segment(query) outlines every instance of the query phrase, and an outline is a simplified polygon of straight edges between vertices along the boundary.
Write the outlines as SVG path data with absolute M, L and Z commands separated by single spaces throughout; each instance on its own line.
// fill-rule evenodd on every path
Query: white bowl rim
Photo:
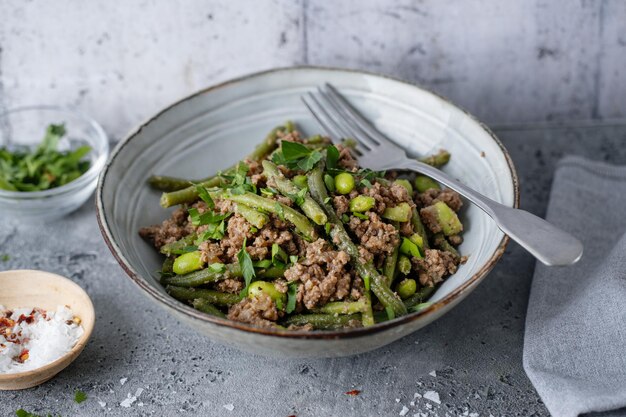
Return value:
M 355 69 L 320 66 L 306 65 L 274 68 L 245 75 L 207 87 L 184 97 L 165 107 L 130 131 L 117 145 L 113 150 L 99 177 L 96 192 L 96 213 L 99 228 L 108 247 L 117 261 L 132 281 L 150 296 L 159 302 L 179 313 L 204 322 L 245 332 L 290 339 L 338 339 L 360 337 L 377 333 L 396 327 L 434 313 L 463 296 L 473 286 L 481 282 L 504 254 L 509 238 L 505 234 L 491 256 L 473 276 L 446 296 L 422 310 L 368 327 L 364 327 L 327 331 L 298 331 L 263 328 L 213 316 L 194 309 L 166 294 L 160 292 L 138 273 L 133 268 L 116 243 L 109 227 L 109 221 L 106 217 L 102 197 L 103 189 L 108 171 L 117 156 L 130 141 L 149 124 L 174 107 L 197 96 L 255 78 L 274 73 L 315 70 L 333 72 L 341 72 L 383 78 L 415 88 L 439 98 L 449 105 L 458 109 L 482 128 L 499 148 L 506 160 L 511 176 L 514 195 L 513 207 L 518 208 L 520 199 L 519 180 L 513 161 L 504 145 L 489 128 L 466 110 L 458 106 L 439 94 L 411 82 L 383 74 Z
M 77 190 L 84 188 L 87 184 L 97 178 L 102 170 L 109 156 L 109 147 L 108 136 L 100 124 L 94 119 L 82 112 L 72 108 L 68 107 L 53 105 L 27 105 L 10 108 L 0 112 L 0 118 L 19 112 L 25 112 L 35 110 L 49 110 L 67 113 L 84 121 L 94 129 L 99 140 L 104 146 L 104 151 L 94 162 L 86 172 L 76 179 L 64 185 L 46 190 L 40 191 L 16 191 L 0 190 L 0 199 L 22 200 L 26 201 L 28 200 L 48 198 L 66 194 L 70 194 Z

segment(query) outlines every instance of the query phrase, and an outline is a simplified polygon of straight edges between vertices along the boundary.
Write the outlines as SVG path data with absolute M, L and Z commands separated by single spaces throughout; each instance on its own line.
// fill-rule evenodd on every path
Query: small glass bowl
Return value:
M 16 218 L 34 220 L 49 220 L 59 218 L 77 209 L 86 202 L 96 188 L 98 176 L 108 159 L 109 145 L 106 134 L 99 124 L 90 118 L 76 111 L 56 106 L 30 106 L 17 108 L 0 113 L 0 147 L 6 147 L 10 150 L 28 148 L 35 149 L 42 140 L 48 125 L 64 123 L 67 133 L 59 142 L 58 149 L 62 151 L 71 150 L 83 145 L 89 145 L 92 149 L 86 157 L 90 160 L 91 165 L 87 172 L 75 180 L 62 186 L 43 191 L 23 192 L 0 190 L 0 218 L 5 219 Z

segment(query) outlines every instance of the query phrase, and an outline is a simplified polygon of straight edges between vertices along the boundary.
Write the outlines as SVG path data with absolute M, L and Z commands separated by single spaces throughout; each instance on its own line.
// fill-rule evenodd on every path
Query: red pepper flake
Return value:
M 361 392 L 360 390 L 354 389 L 356 390 L 352 390 L 344 393 L 347 395 L 354 396 L 358 396 Z
M 29 357 L 29 350 L 27 349 L 23 349 L 19 356 L 19 362 L 22 363 L 26 361 Z
M 24 322 L 25 322 L 28 324 L 32 324 L 34 320 L 34 317 L 32 312 L 31 314 L 27 316 L 23 314 L 21 315 L 20 316 L 17 321 L 18 324 Z

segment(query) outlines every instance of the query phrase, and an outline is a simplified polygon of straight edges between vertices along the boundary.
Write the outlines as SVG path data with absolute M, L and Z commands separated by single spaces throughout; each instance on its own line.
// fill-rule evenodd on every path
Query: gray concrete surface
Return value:
M 361 68 L 414 80 L 449 97 L 489 123 L 626 117 L 624 98 L 626 94 L 626 2 L 619 0 L 472 0 L 460 1 L 416 0 L 178 0 L 106 1 L 39 0 L 23 1 L 0 0 L 0 108 L 27 104 L 50 103 L 77 106 L 98 120 L 116 138 L 172 101 L 201 88 L 243 74 L 273 67 L 306 64 Z
M 9 254 L 10 260 L 0 264 L 0 269 L 34 268 L 52 271 L 70 277 L 88 291 L 96 306 L 97 322 L 92 339 L 79 359 L 53 380 L 36 388 L 19 392 L 0 392 L 0 416 L 11 415 L 18 407 L 41 414 L 50 413 L 66 416 L 169 416 L 178 414 L 200 416 L 393 416 L 408 408 L 407 415 L 446 416 L 547 416 L 547 411 L 522 370 L 522 347 L 525 309 L 535 261 L 517 246 L 511 245 L 503 259 L 481 286 L 454 310 L 430 326 L 381 350 L 353 357 L 328 360 L 292 360 L 270 359 L 242 353 L 216 344 L 183 326 L 142 295 L 124 274 L 103 243 L 95 221 L 93 205 L 90 201 L 81 210 L 57 223 L 41 227 L 4 219 L 0 224 L 0 254 Z M 544 214 L 555 163 L 565 152 L 626 164 L 626 125 L 570 128 L 499 129 L 498 133 L 510 150 L 521 177 L 522 206 L 538 214 Z M 441 404 L 413 396 L 427 391 L 438 392 Z M 89 398 L 83 404 L 75 404 L 72 397 L 76 388 L 86 392 Z M 127 409 L 119 404 L 130 395 L 135 395 L 138 389 L 144 390 Z M 362 390 L 355 398 L 344 393 L 354 389 Z

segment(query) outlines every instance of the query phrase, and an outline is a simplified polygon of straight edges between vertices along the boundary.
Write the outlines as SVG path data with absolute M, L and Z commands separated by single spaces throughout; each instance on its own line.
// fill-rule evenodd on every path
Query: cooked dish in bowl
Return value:
M 423 309 L 434 289 L 468 259 L 455 249 L 462 241 L 463 226 L 457 214 L 463 203 L 457 192 L 442 188 L 430 178 L 396 171 L 376 172 L 359 167 L 352 154 L 350 140 L 335 145 L 320 135 L 304 138 L 290 122 L 272 131 L 247 158 L 215 176 L 196 181 L 167 177 L 150 177 L 151 185 L 164 191 L 160 202 L 163 207 L 181 205 L 161 224 L 142 228 L 139 233 L 165 255 L 160 280 L 171 296 L 209 314 L 262 327 L 301 330 L 322 330 L 368 326 Z M 451 154 L 441 151 L 424 159 L 433 166 L 441 166 L 448 162 Z

